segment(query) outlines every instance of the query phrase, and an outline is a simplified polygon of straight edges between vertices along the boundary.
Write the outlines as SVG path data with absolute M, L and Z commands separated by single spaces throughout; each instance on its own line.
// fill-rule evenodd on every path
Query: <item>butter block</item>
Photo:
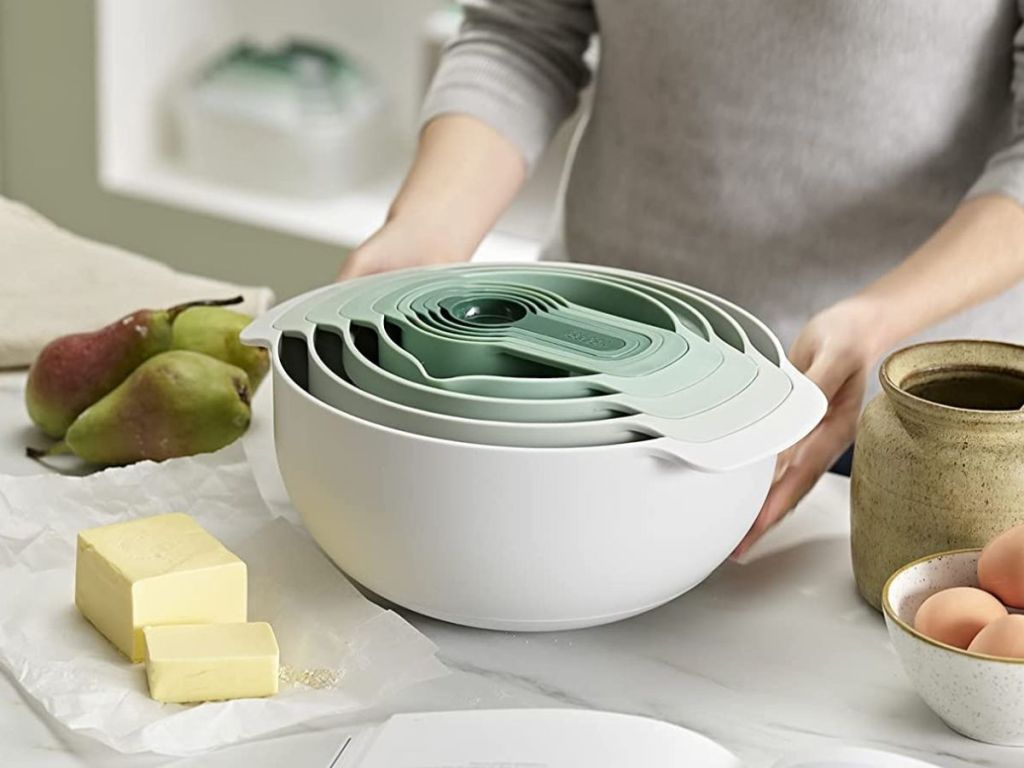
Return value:
M 186 514 L 172 513 L 89 529 L 78 533 L 75 590 L 75 603 L 82 614 L 133 662 L 144 658 L 143 627 L 148 625 L 235 622 L 245 622 L 247 617 L 247 572 L 245 564 Z
M 253 623 L 170 625 L 144 627 L 146 672 L 151 697 L 162 702 L 183 703 L 270 696 L 278 692 L 279 649 L 271 626 L 263 621 Z

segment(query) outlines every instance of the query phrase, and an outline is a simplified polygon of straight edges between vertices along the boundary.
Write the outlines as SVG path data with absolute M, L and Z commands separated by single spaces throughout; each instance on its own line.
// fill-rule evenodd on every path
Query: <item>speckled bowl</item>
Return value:
M 924 701 L 954 730 L 975 740 L 1007 746 L 1024 746 L 1024 660 L 1005 659 L 968 652 L 928 638 L 913 628 L 913 620 L 920 605 L 933 593 L 946 588 L 964 586 L 977 586 L 977 563 L 981 549 L 965 549 L 936 554 L 912 562 L 897 570 L 885 584 L 882 595 L 882 606 L 890 638 L 909 678 Z

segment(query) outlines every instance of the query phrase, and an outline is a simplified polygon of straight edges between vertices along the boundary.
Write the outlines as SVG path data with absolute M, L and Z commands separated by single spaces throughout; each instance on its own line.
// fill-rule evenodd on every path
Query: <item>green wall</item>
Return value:
M 161 260 L 178 269 L 242 283 L 270 285 L 281 299 L 332 279 L 345 253 L 337 247 L 112 194 L 101 189 L 97 179 L 95 93 L 95 28 L 93 0 L 0 0 L 0 187 L 5 195 L 25 202 L 66 228 Z

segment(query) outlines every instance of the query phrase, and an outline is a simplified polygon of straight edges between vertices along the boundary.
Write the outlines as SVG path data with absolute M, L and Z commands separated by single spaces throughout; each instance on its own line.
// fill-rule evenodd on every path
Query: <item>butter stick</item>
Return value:
M 271 626 L 263 621 L 253 623 L 169 625 L 144 628 L 146 671 L 151 697 L 162 702 L 184 703 L 268 696 L 278 692 L 279 650 Z
M 245 564 L 186 514 L 174 513 L 89 529 L 79 533 L 76 560 L 75 601 L 82 614 L 132 661 L 142 661 L 144 650 L 142 627 L 149 625 L 224 622 L 245 622 L 247 617 L 247 573 Z

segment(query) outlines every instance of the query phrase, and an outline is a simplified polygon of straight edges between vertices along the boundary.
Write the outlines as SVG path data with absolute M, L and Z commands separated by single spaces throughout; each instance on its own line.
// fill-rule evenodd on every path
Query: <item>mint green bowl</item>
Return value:
M 547 399 L 586 396 L 596 391 L 620 391 L 622 383 L 643 388 L 658 384 L 646 375 L 661 370 L 691 353 L 685 369 L 694 377 L 721 364 L 713 345 L 707 342 L 711 330 L 687 311 L 690 328 L 654 297 L 613 282 L 577 276 L 577 292 L 584 288 L 592 306 L 574 304 L 535 285 L 508 282 L 520 272 L 456 279 L 456 275 L 413 274 L 395 281 L 394 290 L 381 294 L 366 291 L 339 301 L 335 297 L 311 309 L 306 319 L 344 333 L 353 325 L 376 329 L 381 342 L 380 364 L 387 370 L 408 380 L 454 391 L 485 396 Z M 415 300 L 445 292 L 475 309 L 499 303 L 520 313 L 502 328 L 483 321 L 472 329 L 456 329 L 456 322 L 437 323 L 422 304 L 417 314 Z M 543 311 L 536 311 L 530 304 L 548 293 Z M 619 315 L 601 311 L 619 306 Z M 651 322 L 639 322 L 628 315 L 641 316 Z M 526 300 L 515 298 L 514 293 L 525 294 Z M 506 281 L 495 285 L 495 278 Z
M 590 278 L 553 272 L 533 274 L 518 269 L 474 274 L 472 280 L 439 279 L 430 273 L 409 276 L 390 293 L 366 292 L 342 301 L 335 296 L 313 308 L 305 317 L 317 326 L 336 330 L 355 348 L 355 333 L 373 331 L 376 337 L 376 365 L 404 381 L 468 395 L 523 399 L 564 399 L 618 393 L 618 410 L 632 411 L 651 409 L 653 415 L 675 419 L 706 407 L 744 389 L 757 375 L 757 365 L 714 332 L 704 315 L 680 299 L 648 286 L 640 292 L 620 278 Z M 546 312 L 532 310 L 533 290 L 542 286 L 544 279 L 572 284 L 583 300 L 597 292 L 596 305 L 606 309 L 616 298 L 623 307 L 615 316 L 580 304 L 548 302 Z M 487 322 L 474 329 L 457 329 L 459 305 L 470 305 L 473 310 L 496 303 L 519 313 L 502 328 Z M 661 310 L 660 328 L 625 316 L 639 308 Z M 732 345 L 744 344 L 736 326 L 718 318 L 718 327 L 726 326 Z M 516 303 L 506 298 L 529 279 L 529 299 Z M 433 316 L 447 307 L 451 315 L 444 323 Z M 657 403 L 676 394 L 663 408 Z
M 566 423 L 565 419 L 543 422 L 517 422 L 499 419 L 492 413 L 490 418 L 464 418 L 409 406 L 375 395 L 350 382 L 352 368 L 343 362 L 352 359 L 343 339 L 332 331 L 310 328 L 305 338 L 308 348 L 310 393 L 327 404 L 368 421 L 401 430 L 446 440 L 521 447 L 572 447 L 608 445 L 648 438 L 667 437 L 682 443 L 707 443 L 743 428 L 782 403 L 791 392 L 791 383 L 785 374 L 759 376 L 740 393 L 731 398 L 729 409 L 716 409 L 723 401 L 694 410 L 685 417 L 667 419 L 644 413 L 621 413 L 613 395 L 582 399 L 578 404 L 592 407 L 600 401 L 607 410 L 597 418 Z M 528 401 L 531 407 L 539 401 Z M 772 364 L 764 360 L 767 369 Z
M 317 294 L 328 298 L 300 306 L 277 320 L 278 329 L 296 331 L 307 337 L 313 357 L 318 346 L 335 350 L 325 356 L 317 394 L 325 399 L 337 399 L 329 393 L 332 386 L 364 393 L 382 401 L 437 416 L 473 421 L 536 424 L 568 424 L 619 419 L 611 428 L 624 437 L 622 424 L 631 437 L 676 430 L 674 422 L 703 413 L 738 395 L 756 381 L 756 390 L 767 394 L 760 408 L 769 408 L 787 393 L 790 382 L 771 357 L 780 354 L 771 334 L 748 314 L 699 291 L 666 281 L 613 270 L 548 265 L 525 267 L 461 267 L 376 276 Z M 506 385 L 502 395 L 483 395 L 447 390 L 422 381 L 420 361 L 396 347 L 379 326 L 335 323 L 333 309 L 345 304 L 356 290 L 372 302 L 380 297 L 397 295 L 409 307 L 419 300 L 407 286 L 427 285 L 427 294 L 437 298 L 437 287 L 451 288 L 451 273 L 473 271 L 475 284 L 485 287 L 484 295 L 503 296 L 510 281 L 529 286 L 528 301 L 569 304 L 562 294 L 568 293 L 576 300 L 590 300 L 602 309 L 620 310 L 623 300 L 649 293 L 647 300 L 628 300 L 629 323 L 639 318 L 660 324 L 662 332 L 672 326 L 727 360 L 734 369 L 730 378 L 708 374 L 672 377 L 670 386 L 646 396 L 620 392 L 597 376 L 580 375 L 568 377 L 573 397 L 517 397 L 516 384 L 529 385 L 550 383 L 543 378 L 488 376 L 495 389 Z M 481 340 L 460 340 L 448 348 L 460 351 L 467 345 L 489 346 L 487 325 L 471 329 Z M 400 357 L 408 368 L 397 374 L 382 362 L 382 353 Z M 761 348 L 757 350 L 740 321 L 760 336 Z M 452 330 L 442 327 L 416 330 L 424 334 Z M 322 344 L 316 345 L 311 331 L 319 327 Z M 400 408 L 398 420 L 413 418 Z M 462 423 L 455 439 L 466 439 Z M 347 400 L 348 407 L 358 407 L 359 400 Z M 756 419 L 758 407 L 745 409 Z M 653 421 L 636 420 L 635 416 L 652 417 Z M 372 352 L 365 339 L 372 333 Z M 392 417 L 387 423 L 400 427 Z M 569 433 L 570 444 L 578 437 Z

